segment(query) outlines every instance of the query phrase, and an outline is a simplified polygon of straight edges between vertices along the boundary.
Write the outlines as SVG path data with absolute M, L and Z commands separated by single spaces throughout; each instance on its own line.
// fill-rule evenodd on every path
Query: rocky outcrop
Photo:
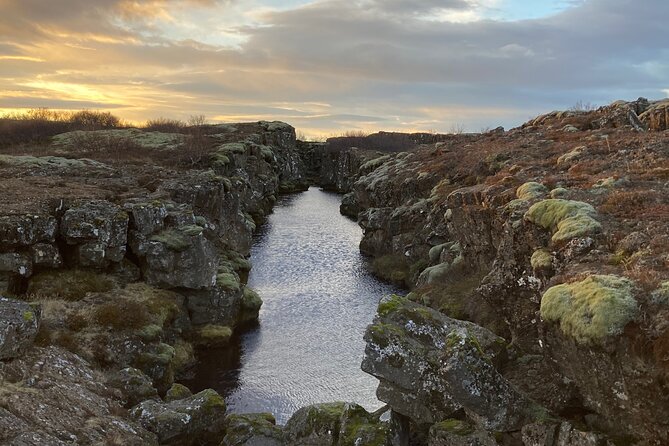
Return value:
M 15 358 L 20 356 L 30 348 L 38 331 L 41 314 L 39 306 L 32 306 L 24 302 L 6 298 L 0 296 L 0 360 Z
M 101 444 L 109 442 L 130 445 L 158 445 L 156 437 L 137 423 L 124 416 L 122 408 L 117 401 L 117 395 L 103 384 L 104 377 L 78 356 L 62 349 L 50 347 L 32 349 L 21 358 L 6 362 L 0 362 L 0 442 L 8 444 L 34 445 Z
M 149 400 L 142 402 L 131 410 L 131 416 L 137 420 L 144 428 L 156 434 L 160 444 L 173 445 L 218 445 L 222 436 L 226 407 L 222 397 L 212 390 L 208 389 L 191 396 L 168 402 Z

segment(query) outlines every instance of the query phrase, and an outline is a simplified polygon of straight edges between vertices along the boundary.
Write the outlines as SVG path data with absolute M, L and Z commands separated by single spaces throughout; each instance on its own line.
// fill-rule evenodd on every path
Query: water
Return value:
M 377 380 L 359 370 L 364 348 L 363 335 L 366 327 L 373 319 L 379 298 L 395 291 L 391 286 L 381 283 L 370 274 L 358 247 L 362 233 L 356 223 L 339 214 L 339 196 L 311 188 L 307 192 L 280 199 L 268 221 L 260 230 L 251 252 L 253 266 L 248 284 L 261 295 L 264 302 L 257 326 L 233 340 L 233 348 L 226 351 L 207 351 L 200 354 L 201 363 L 193 379 L 185 383 L 195 391 L 210 387 L 225 395 L 230 412 L 272 412 L 281 425 L 299 408 L 314 403 L 333 401 L 353 401 L 372 411 L 382 406 L 375 396 Z

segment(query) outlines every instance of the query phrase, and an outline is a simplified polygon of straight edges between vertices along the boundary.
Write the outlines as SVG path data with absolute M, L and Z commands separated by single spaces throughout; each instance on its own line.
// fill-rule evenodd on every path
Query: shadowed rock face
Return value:
M 528 417 L 525 410 L 531 403 L 510 385 L 497 370 L 494 364 L 499 364 L 505 355 L 504 340 L 485 329 L 472 323 L 454 320 L 436 311 L 419 305 L 397 296 L 382 299 L 377 317 L 365 334 L 366 346 L 362 369 L 380 379 L 377 395 L 395 411 L 412 419 L 417 424 L 432 424 L 453 416 L 457 411 L 462 409 L 481 426 L 492 431 L 517 431 Z

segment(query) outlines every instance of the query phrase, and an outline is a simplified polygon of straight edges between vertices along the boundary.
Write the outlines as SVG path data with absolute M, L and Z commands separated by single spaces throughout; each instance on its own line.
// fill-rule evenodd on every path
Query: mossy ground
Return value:
M 582 344 L 595 344 L 603 342 L 607 337 L 620 334 L 627 323 L 633 320 L 638 312 L 638 304 L 633 295 L 633 283 L 625 278 L 609 275 L 593 275 L 582 281 L 554 286 L 546 291 L 543 296 L 540 309 L 542 318 L 549 322 L 557 322 L 564 333 Z

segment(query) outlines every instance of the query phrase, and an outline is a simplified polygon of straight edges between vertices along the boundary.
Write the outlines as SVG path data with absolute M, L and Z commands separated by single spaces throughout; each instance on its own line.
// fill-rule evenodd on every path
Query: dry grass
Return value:
M 74 269 L 76 270 L 59 270 L 43 272 L 32 277 L 28 289 L 28 294 L 36 296 L 42 299 L 62 299 L 68 301 L 76 301 L 85 297 L 87 293 L 96 292 L 106 292 L 111 290 L 115 287 L 115 283 L 109 276 L 91 271 Z
M 136 329 L 146 326 L 151 322 L 151 317 L 147 309 L 145 304 L 127 299 L 116 299 L 98 307 L 94 311 L 93 317 L 95 321 L 101 325 L 109 327 L 117 330 Z

